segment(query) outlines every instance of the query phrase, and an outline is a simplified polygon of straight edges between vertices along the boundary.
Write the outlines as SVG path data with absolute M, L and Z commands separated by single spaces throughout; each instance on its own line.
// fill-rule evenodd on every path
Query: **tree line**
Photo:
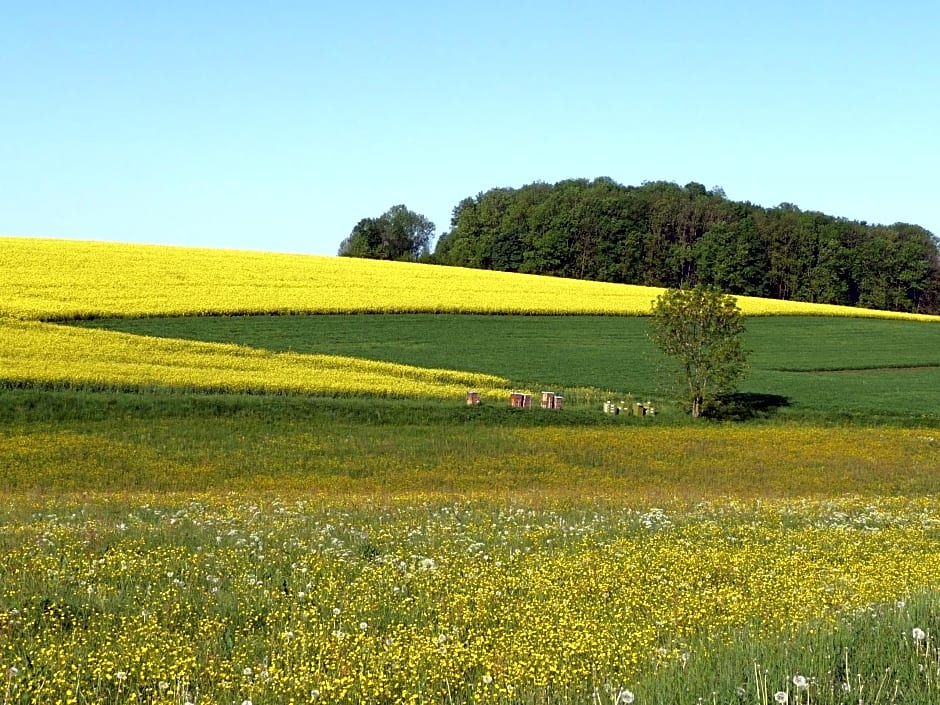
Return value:
M 450 231 L 442 234 L 432 254 L 427 246 L 405 250 L 397 257 L 448 265 L 673 288 L 714 287 L 731 294 L 926 313 L 940 313 L 940 249 L 932 232 L 912 224 L 874 225 L 801 209 L 789 203 L 770 208 L 729 200 L 720 188 L 707 189 L 699 183 L 646 182 L 640 186 L 624 186 L 608 178 L 567 180 L 552 184 L 538 182 L 518 188 L 495 188 L 459 202 L 453 213 Z M 340 254 L 383 256 L 349 250 L 341 246 Z

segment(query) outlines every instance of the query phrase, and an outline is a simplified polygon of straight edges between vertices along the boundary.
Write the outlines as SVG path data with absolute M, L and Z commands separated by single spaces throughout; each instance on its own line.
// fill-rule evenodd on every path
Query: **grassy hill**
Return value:
M 579 405 L 596 409 L 605 398 L 634 394 L 667 405 L 672 391 L 662 386 L 664 360 L 648 342 L 644 317 L 658 289 L 401 263 L 245 252 L 85 242 L 0 238 L 0 256 L 11 265 L 0 268 L 0 353 L 2 382 L 20 388 L 271 394 L 459 400 L 468 387 L 480 388 L 488 402 L 505 401 L 509 388 L 558 388 L 575 412 Z M 759 299 L 740 299 L 741 308 L 750 315 L 746 344 L 754 350 L 752 374 L 742 387 L 752 408 L 789 417 L 838 419 L 867 416 L 922 423 L 936 419 L 938 362 L 936 318 Z M 83 322 L 88 326 L 67 328 L 46 321 Z

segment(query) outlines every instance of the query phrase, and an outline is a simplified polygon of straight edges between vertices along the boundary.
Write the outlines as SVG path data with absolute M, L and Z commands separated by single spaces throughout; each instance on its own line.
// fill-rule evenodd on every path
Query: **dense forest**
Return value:
M 677 288 L 699 284 L 713 285 L 728 293 L 903 311 L 940 314 L 940 254 L 935 236 L 920 226 L 907 224 L 873 225 L 815 212 L 805 212 L 790 203 L 771 208 L 729 200 L 720 188 L 708 189 L 697 183 L 647 182 L 640 186 L 624 186 L 608 178 L 567 180 L 555 184 L 535 183 L 518 188 L 495 188 L 460 202 L 454 211 L 450 231 L 441 236 L 432 255 L 427 253 L 420 259 L 448 265 Z

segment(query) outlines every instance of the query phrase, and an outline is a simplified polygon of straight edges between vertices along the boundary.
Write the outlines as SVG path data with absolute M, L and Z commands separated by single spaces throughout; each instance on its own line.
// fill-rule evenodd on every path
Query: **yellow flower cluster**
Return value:
M 939 506 L 932 500 L 851 499 L 781 502 L 774 506 L 726 501 L 688 506 L 638 507 L 487 500 L 442 501 L 416 496 L 357 503 L 335 498 L 272 497 L 261 503 L 216 495 L 169 502 L 129 503 L 117 497 L 89 503 L 18 501 L 1 510 L 0 665 L 9 676 L 6 703 L 55 702 L 69 693 L 81 702 L 244 702 L 260 703 L 589 702 L 594 688 L 629 684 L 661 665 L 681 660 L 691 648 L 717 648 L 738 627 L 753 625 L 757 636 L 771 637 L 794 625 L 831 622 L 863 605 L 894 600 L 922 588 L 940 585 Z
M 135 389 L 162 388 L 226 392 L 301 392 L 322 395 L 356 395 L 404 397 L 459 398 L 470 386 L 479 390 L 484 397 L 502 395 L 509 381 L 492 375 L 417 367 L 336 356 L 270 352 L 236 345 L 156 338 L 11 319 L 0 319 L 0 367 L 4 380 L 12 383 Z
M 478 270 L 361 259 L 75 241 L 0 237 L 0 316 L 59 320 L 80 317 L 270 313 L 413 312 L 463 312 L 486 313 L 646 315 L 662 289 Z M 739 304 L 746 315 L 802 315 L 869 316 L 933 320 L 937 318 L 843 307 L 740 297 Z

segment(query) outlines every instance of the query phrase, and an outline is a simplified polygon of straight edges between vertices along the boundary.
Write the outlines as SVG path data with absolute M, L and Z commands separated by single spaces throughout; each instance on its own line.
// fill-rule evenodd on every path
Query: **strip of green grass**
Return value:
M 601 414 L 601 403 L 567 406 L 563 413 L 548 410 L 511 408 L 508 404 L 488 403 L 474 407 L 467 407 L 463 400 L 429 400 L 346 397 L 313 397 L 302 395 L 268 395 L 173 393 L 23 387 L 17 388 L 0 388 L 0 424 L 11 425 L 37 423 L 175 418 L 189 419 L 196 423 L 205 423 L 220 418 L 249 418 L 262 426 L 299 421 L 313 427 L 339 423 L 385 426 L 450 426 L 459 425 L 525 427 L 656 425 L 686 425 L 691 421 L 677 409 L 666 406 L 666 413 L 644 418 L 624 414 L 616 416 Z
M 439 368 L 478 371 L 495 370 L 519 385 L 531 383 L 621 389 L 628 380 L 625 363 L 629 364 L 629 376 L 638 383 L 647 383 L 655 378 L 655 349 L 647 338 L 647 320 L 592 317 L 486 316 L 474 315 L 418 314 L 414 315 L 251 316 L 230 317 L 118 319 L 75 322 L 80 325 L 145 335 L 240 344 L 274 351 L 331 354 Z
M 934 432 L 891 428 L 825 428 L 795 425 L 665 425 L 631 417 L 610 419 L 608 424 L 530 427 L 508 423 L 399 422 L 404 411 L 391 404 L 376 413 L 389 413 L 390 422 L 363 421 L 364 408 L 347 407 L 353 415 L 329 415 L 341 407 L 327 406 L 322 413 L 284 405 L 271 414 L 219 402 L 219 408 L 205 406 L 173 407 L 106 409 L 93 415 L 80 408 L 73 418 L 30 420 L 20 417 L 0 424 L 0 464 L 6 492 L 197 492 L 239 490 L 263 492 L 298 491 L 335 494 L 534 492 L 580 497 L 599 493 L 658 501 L 672 498 L 834 496 L 846 494 L 923 496 L 940 492 L 938 441 Z M 531 411 L 506 418 L 557 418 L 552 412 Z

